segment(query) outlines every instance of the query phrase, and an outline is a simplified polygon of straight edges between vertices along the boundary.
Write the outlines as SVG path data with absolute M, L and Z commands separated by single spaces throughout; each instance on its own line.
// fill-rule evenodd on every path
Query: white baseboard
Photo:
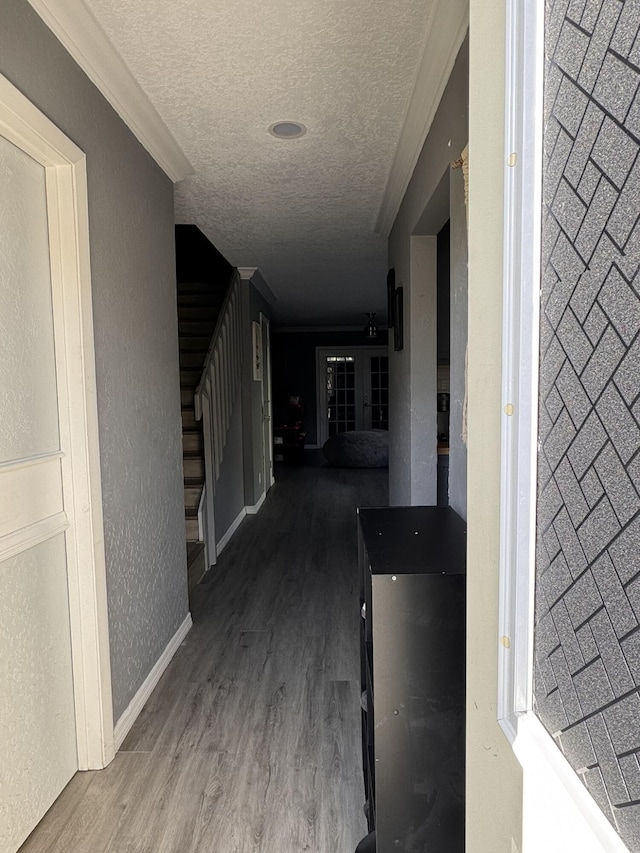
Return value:
M 258 513 L 266 498 L 266 492 L 263 492 L 262 496 L 259 499 L 256 504 L 252 505 L 245 508 L 247 515 L 254 515 Z
M 266 492 L 263 492 L 257 503 L 251 506 L 244 507 L 217 544 L 216 548 L 218 556 L 229 542 L 236 531 L 244 519 L 248 515 L 254 515 L 258 513 L 266 498 Z
M 192 626 L 192 618 L 189 612 L 183 622 L 169 642 L 154 666 L 117 722 L 114 728 L 114 738 L 116 751 L 118 750 L 129 732 L 164 672 L 187 634 Z
M 217 554 L 219 555 L 230 540 L 247 514 L 246 508 L 243 508 L 217 544 L 216 546 Z

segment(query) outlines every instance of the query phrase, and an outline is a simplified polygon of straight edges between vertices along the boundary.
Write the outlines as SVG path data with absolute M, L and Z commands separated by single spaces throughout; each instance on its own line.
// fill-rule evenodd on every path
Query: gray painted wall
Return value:
M 253 379 L 253 366 L 252 321 L 260 322 L 260 312 L 269 318 L 270 312 L 269 305 L 251 282 L 243 281 L 243 341 L 244 351 L 243 374 L 243 400 L 244 470 L 244 505 L 248 507 L 254 506 L 262 496 L 265 486 L 263 481 L 264 463 L 262 395 L 262 382 Z
M 600 1 L 586 4 L 556 2 L 547 4 L 545 99 L 545 153 L 541 337 L 535 657 L 534 693 L 538 715 L 630 850 L 640 851 L 640 573 L 640 385 L 638 374 L 640 351 L 640 99 L 639 5 Z
M 396 269 L 396 285 L 404 287 L 404 349 L 396 353 L 390 343 L 390 504 L 435 503 L 436 461 L 436 383 L 435 298 L 435 236 L 450 216 L 452 224 L 451 257 L 452 292 L 451 331 L 451 352 L 452 432 L 461 421 L 461 397 L 464 387 L 464 348 L 466 344 L 466 249 L 461 238 L 461 223 L 464 219 L 464 197 L 460 190 L 460 175 L 451 171 L 451 163 L 459 157 L 468 140 L 468 46 L 466 41 L 460 51 L 391 233 L 389 243 L 389 265 Z M 466 456 L 461 441 L 456 438 L 451 449 L 450 492 L 455 509 L 466 517 Z
M 188 613 L 182 477 L 172 183 L 157 166 L 25 0 L 3 0 L 0 33 L 0 71 L 76 143 L 87 155 L 88 189 L 99 426 L 100 432 L 114 717 L 118 719 Z
M 243 441 L 242 428 L 243 414 L 242 395 L 238 393 L 233 408 L 223 451 L 223 455 L 219 478 L 215 485 L 214 506 L 216 534 L 216 541 L 219 542 L 245 507 L 243 477 Z

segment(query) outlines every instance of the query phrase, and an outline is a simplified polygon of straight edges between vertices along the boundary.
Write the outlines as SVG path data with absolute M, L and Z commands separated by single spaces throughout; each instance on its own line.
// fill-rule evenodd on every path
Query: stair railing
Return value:
M 241 304 L 241 280 L 238 271 L 234 270 L 231 281 L 216 324 L 204 364 L 201 378 L 194 395 L 195 416 L 198 421 L 202 419 L 205 469 L 203 523 L 206 567 L 215 564 L 217 557 L 214 504 L 216 485 L 219 478 L 233 410 L 241 385 L 243 352 L 242 347 Z

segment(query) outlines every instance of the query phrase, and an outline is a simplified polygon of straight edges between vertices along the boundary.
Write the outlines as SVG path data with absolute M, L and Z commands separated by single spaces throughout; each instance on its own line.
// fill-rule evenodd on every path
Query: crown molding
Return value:
M 469 25 L 469 0 L 436 0 L 432 15 L 415 85 L 410 100 L 375 227 L 376 232 L 388 238 L 413 173 Z
M 30 4 L 130 129 L 142 145 L 172 181 L 177 182 L 192 174 L 194 170 L 157 111 L 107 37 L 97 21 L 81 0 L 29 0 Z
M 258 267 L 237 267 L 241 280 L 250 281 L 256 289 L 269 305 L 273 304 L 277 298 L 274 294 L 260 271 Z

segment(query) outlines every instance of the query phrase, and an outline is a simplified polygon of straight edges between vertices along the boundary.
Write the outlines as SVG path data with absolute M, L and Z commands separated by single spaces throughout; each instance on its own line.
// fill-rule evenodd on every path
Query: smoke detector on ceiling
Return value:
M 299 122 L 291 121 L 277 121 L 269 127 L 269 132 L 278 139 L 293 139 L 298 138 L 306 134 L 307 128 Z

